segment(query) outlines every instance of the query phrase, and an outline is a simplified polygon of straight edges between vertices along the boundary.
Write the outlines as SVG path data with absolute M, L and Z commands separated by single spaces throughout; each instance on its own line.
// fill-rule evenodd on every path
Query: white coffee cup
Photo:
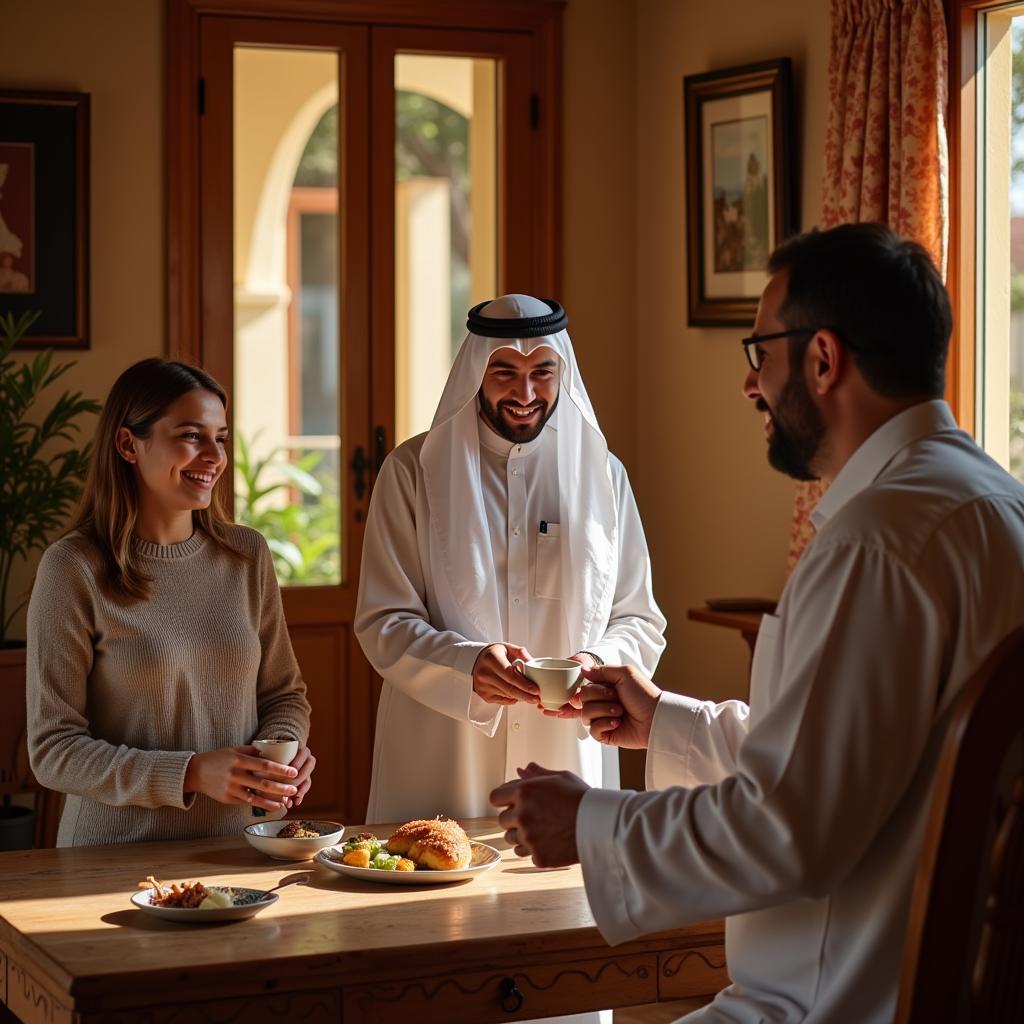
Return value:
M 251 746 L 257 748 L 260 757 L 281 764 L 288 765 L 297 755 L 299 748 L 298 740 L 288 739 L 263 739 L 252 741 Z M 261 808 L 253 808 L 251 817 L 266 820 L 276 820 L 285 816 L 287 809 L 282 809 L 278 811 L 267 811 Z
M 263 739 L 253 741 L 251 745 L 257 748 L 261 757 L 282 764 L 289 764 L 297 755 L 299 748 L 298 740 L 288 739 Z
M 512 665 L 537 685 L 540 691 L 541 707 L 550 710 L 557 710 L 567 703 L 579 684 L 581 665 L 573 660 L 554 658 L 538 658 L 528 661 L 517 659 L 513 661 Z

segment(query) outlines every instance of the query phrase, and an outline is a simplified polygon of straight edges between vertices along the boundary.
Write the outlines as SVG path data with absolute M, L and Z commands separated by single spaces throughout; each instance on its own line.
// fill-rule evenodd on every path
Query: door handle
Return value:
M 354 475 L 353 487 L 357 501 L 361 501 L 366 494 L 367 486 L 367 473 L 370 467 L 370 461 L 361 445 L 356 448 L 349 465 Z

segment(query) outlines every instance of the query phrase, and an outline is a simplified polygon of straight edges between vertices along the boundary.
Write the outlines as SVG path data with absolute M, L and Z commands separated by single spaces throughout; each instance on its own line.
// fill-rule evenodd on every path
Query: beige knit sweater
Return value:
M 184 798 L 183 781 L 191 754 L 278 736 L 307 741 L 310 711 L 303 682 L 289 640 L 270 552 L 260 533 L 239 525 L 232 529 L 235 544 L 252 556 L 246 563 L 229 557 L 199 532 L 183 543 L 165 546 L 136 541 L 153 584 L 150 600 L 122 606 L 104 596 L 98 585 L 99 557 L 85 537 L 73 534 L 51 545 L 41 560 L 28 611 L 27 692 L 29 749 L 32 768 L 42 785 L 68 794 L 59 830 L 58 847 L 213 836 L 240 832 L 251 818 L 247 805 L 223 805 L 201 795 Z

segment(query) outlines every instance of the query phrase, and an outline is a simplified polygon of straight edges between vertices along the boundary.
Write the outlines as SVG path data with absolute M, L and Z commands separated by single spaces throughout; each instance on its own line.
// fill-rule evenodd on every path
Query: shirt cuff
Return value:
M 500 724 L 504 707 L 500 705 L 491 704 L 484 701 L 471 688 L 467 710 L 467 718 L 470 724 L 479 729 L 490 739 L 494 736 Z
M 454 645 L 454 655 L 451 667 L 456 671 L 472 679 L 473 669 L 477 659 L 482 651 L 492 644 L 468 641 L 463 641 Z
M 482 731 L 489 739 L 495 735 L 502 718 L 503 706 L 486 703 L 474 692 L 472 674 L 476 661 L 480 654 L 490 644 L 467 641 L 456 645 L 453 669 L 462 676 L 467 690 L 467 696 L 465 704 L 466 718 L 470 724 Z
M 663 691 L 659 697 L 649 737 L 645 773 L 645 786 L 647 790 L 660 790 L 675 786 L 691 786 L 688 768 L 689 752 L 698 720 L 699 711 L 703 702 L 684 695 Z
M 622 808 L 633 792 L 592 788 L 585 793 L 578 810 L 576 825 L 577 851 L 583 874 L 588 902 L 596 923 L 603 936 L 611 946 L 638 936 L 642 932 L 628 916 L 625 883 L 619 857 L 619 849 L 615 835 Z
M 184 784 L 187 767 L 195 752 L 188 751 L 174 751 L 161 753 L 159 760 L 153 767 L 152 777 L 153 791 L 156 798 L 155 806 L 167 806 L 186 810 L 191 808 L 195 800 L 195 794 L 185 795 Z

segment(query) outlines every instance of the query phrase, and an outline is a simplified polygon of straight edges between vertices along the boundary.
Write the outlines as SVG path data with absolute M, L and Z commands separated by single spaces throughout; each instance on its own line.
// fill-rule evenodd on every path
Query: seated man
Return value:
M 909 903 L 937 757 L 953 700 L 990 650 L 1024 620 L 1024 489 L 959 430 L 942 398 L 951 316 L 947 293 L 925 250 L 877 225 L 861 224 L 795 237 L 773 254 L 752 337 L 744 341 L 750 367 L 743 390 L 765 416 L 769 462 L 797 479 L 824 478 L 832 485 L 811 516 L 817 531 L 786 586 L 775 614 L 763 618 L 752 667 L 751 702 L 710 703 L 662 692 L 633 668 L 595 668 L 583 693 L 583 719 L 602 742 L 649 749 L 645 793 L 592 790 L 570 774 L 530 766 L 491 795 L 510 842 L 541 866 L 581 862 L 593 914 L 609 943 L 725 914 L 730 985 L 688 1022 L 890 1022 L 893 1014 Z

